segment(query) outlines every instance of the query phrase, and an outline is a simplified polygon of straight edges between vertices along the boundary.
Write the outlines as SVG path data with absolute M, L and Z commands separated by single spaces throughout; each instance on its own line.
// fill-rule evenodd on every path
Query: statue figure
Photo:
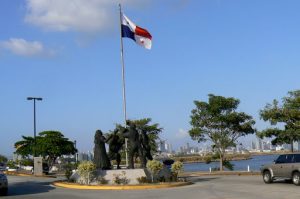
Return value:
M 119 129 L 115 129 L 113 133 L 108 136 L 106 141 L 109 145 L 109 149 L 108 156 L 110 160 L 116 160 L 117 162 L 117 169 L 120 169 L 121 156 L 119 152 L 121 149 L 124 143 L 124 139 L 121 138 L 119 134 L 118 136 Z
M 107 155 L 105 146 L 105 142 L 106 140 L 101 130 L 97 130 L 95 134 L 94 145 L 95 143 L 94 152 L 94 162 L 96 166 L 97 169 L 102 169 L 104 170 L 111 169 L 111 166 L 110 161 Z
M 148 136 L 146 131 L 145 130 L 141 130 L 140 137 L 140 141 L 141 145 L 140 150 L 141 157 L 140 155 L 141 165 L 144 169 L 145 167 L 146 169 L 147 159 L 149 160 L 153 160 L 153 158 L 151 154 L 151 148 L 149 142 L 150 144 L 149 136 Z
M 139 134 L 134 123 L 128 122 L 128 126 L 130 127 L 123 132 L 123 136 L 126 138 L 128 138 L 129 146 L 129 152 L 128 150 L 129 159 L 128 168 L 133 169 L 134 169 L 134 158 L 135 154 L 139 153 L 139 157 L 142 157 L 140 147 L 141 147 L 139 138 Z

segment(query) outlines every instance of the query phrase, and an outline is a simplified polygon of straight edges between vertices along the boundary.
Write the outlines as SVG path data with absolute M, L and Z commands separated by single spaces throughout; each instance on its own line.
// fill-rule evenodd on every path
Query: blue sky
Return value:
M 259 120 L 258 111 L 274 99 L 279 99 L 287 95 L 287 91 L 299 89 L 300 81 L 300 36 L 300 2 L 296 0 L 203 0 L 196 1 L 180 0 L 151 0 L 122 0 L 125 14 L 138 25 L 149 30 L 153 37 L 153 45 L 151 50 L 145 50 L 128 39 L 124 40 L 128 118 L 133 119 L 148 117 L 165 129 L 161 136 L 173 143 L 174 148 L 187 142 L 192 142 L 186 133 L 190 128 L 190 111 L 194 108 L 193 101 L 198 100 L 206 101 L 208 93 L 241 99 L 240 110 L 253 116 L 257 120 L 256 129 L 263 129 L 269 125 Z M 0 88 L 1 92 L 0 105 L 0 128 L 1 140 L 0 153 L 9 155 L 14 151 L 13 144 L 20 139 L 22 135 L 33 135 L 33 103 L 25 99 L 29 96 L 44 97 L 43 101 L 37 103 L 37 132 L 45 130 L 59 130 L 72 140 L 77 140 L 79 150 L 83 151 L 92 150 L 94 133 L 97 128 L 105 132 L 114 128 L 115 123 L 123 123 L 119 26 L 117 1 L 107 0 L 1 0 L 0 5 Z M 249 137 L 246 141 L 253 139 Z

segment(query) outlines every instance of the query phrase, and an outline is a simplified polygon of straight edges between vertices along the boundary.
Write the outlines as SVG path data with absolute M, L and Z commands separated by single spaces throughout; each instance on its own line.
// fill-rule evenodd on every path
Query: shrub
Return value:
M 152 182 L 154 182 L 154 175 L 157 175 L 158 174 L 161 169 L 162 171 L 163 166 L 164 165 L 160 162 L 156 160 L 150 160 L 152 161 L 148 161 L 146 167 L 150 170 L 152 178 Z
M 160 182 L 166 182 L 166 180 L 164 176 L 160 176 L 158 180 Z
M 176 182 L 178 178 L 178 174 L 183 170 L 183 163 L 178 161 L 176 161 L 176 162 L 172 164 L 171 169 L 172 173 L 174 174 L 175 180 Z
M 172 172 L 179 173 L 183 170 L 183 163 L 178 161 L 176 161 L 176 162 L 172 164 L 171 168 Z
M 107 180 L 103 177 L 101 176 L 99 176 L 97 180 L 97 183 L 103 185 L 104 184 L 108 184 L 109 180 Z
M 126 172 L 124 171 L 122 171 L 121 174 L 113 174 L 113 180 L 112 180 L 114 184 L 118 184 L 118 185 L 122 184 L 124 185 L 129 183 L 129 179 L 126 178 Z
M 6 156 L 0 154 L 0 163 L 6 163 L 8 159 L 7 158 Z
M 64 166 L 65 170 L 65 175 L 68 181 L 70 181 L 70 177 L 72 176 L 73 172 L 72 171 L 73 165 L 69 163 Z
M 212 157 L 210 156 L 205 156 L 204 159 L 205 163 L 207 164 L 211 163 L 212 159 Z
M 142 184 L 149 183 L 149 179 L 148 181 L 147 177 L 143 176 L 139 177 L 138 176 L 137 181 L 140 183 L 138 184 Z
M 20 162 L 21 165 L 26 166 L 34 166 L 33 160 L 31 159 L 22 159 Z
M 234 170 L 234 164 L 233 164 L 229 161 L 228 160 L 224 160 L 223 162 L 223 166 L 229 170 L 232 171 Z
M 80 176 L 81 177 L 85 180 L 85 184 L 89 184 L 93 173 L 96 169 L 96 167 L 94 163 L 90 161 L 84 161 L 79 164 L 77 170 L 78 168 L 78 173 Z
M 10 159 L 7 163 L 7 166 L 11 169 L 17 169 L 17 167 L 13 161 L 11 160 Z
M 219 171 L 220 169 L 220 167 L 214 167 L 210 170 L 215 171 Z
M 71 169 L 67 169 L 65 172 L 65 175 L 68 181 L 70 181 L 70 179 L 73 173 Z

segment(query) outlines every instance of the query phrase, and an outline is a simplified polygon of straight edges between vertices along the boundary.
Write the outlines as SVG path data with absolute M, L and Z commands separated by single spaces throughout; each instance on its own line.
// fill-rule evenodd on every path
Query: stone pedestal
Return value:
M 118 170 L 101 170 L 97 171 L 98 176 L 102 176 L 112 184 L 113 184 L 113 180 L 115 176 L 119 176 L 120 178 L 125 177 L 127 180 L 128 178 L 128 184 L 139 184 L 137 178 L 145 177 L 149 179 L 149 175 L 147 175 L 147 170 L 145 169 L 120 169 Z
M 93 174 L 93 178 L 91 179 L 90 184 L 97 184 L 100 182 L 96 182 L 101 178 L 106 180 L 108 184 L 115 184 L 114 180 L 116 177 L 117 176 L 120 178 L 126 179 L 129 185 L 130 184 L 139 184 L 137 178 L 146 177 L 147 179 L 151 179 L 151 176 L 147 170 L 148 169 L 121 169 L 117 170 L 98 170 Z M 79 183 L 85 180 L 81 179 L 77 172 L 75 172 L 71 177 L 72 180 L 77 182 Z
M 43 175 L 43 158 L 41 157 L 34 157 L 34 175 Z

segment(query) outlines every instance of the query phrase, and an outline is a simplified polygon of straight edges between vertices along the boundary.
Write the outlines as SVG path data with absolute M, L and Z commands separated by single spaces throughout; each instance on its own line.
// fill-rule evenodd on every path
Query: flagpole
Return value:
M 127 118 L 126 101 L 126 95 L 125 78 L 125 67 L 124 62 L 123 47 L 122 30 L 122 11 L 121 4 L 119 4 L 120 20 L 120 37 L 121 51 L 121 55 L 122 73 L 122 85 L 123 101 L 123 105 L 124 121 L 125 129 L 127 126 Z M 127 138 L 125 138 L 125 145 L 126 163 L 126 168 L 128 165 L 128 151 L 127 153 L 128 145 Z

